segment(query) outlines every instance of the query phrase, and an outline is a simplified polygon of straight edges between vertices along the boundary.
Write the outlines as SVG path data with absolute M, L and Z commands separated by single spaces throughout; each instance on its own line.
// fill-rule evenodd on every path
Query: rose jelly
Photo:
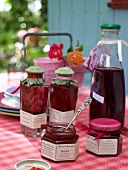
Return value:
M 20 114 L 21 132 L 25 134 L 32 137 L 36 137 L 41 135 L 41 125 L 46 124 L 47 118 L 46 112 L 47 108 L 48 92 L 48 86 L 44 84 L 44 79 L 43 81 L 42 76 L 44 71 L 40 68 L 35 66 L 32 66 L 25 70 L 28 72 L 28 75 L 27 79 L 21 81 L 20 88 Z
M 50 159 L 50 160 L 59 162 L 64 161 L 72 161 L 76 159 L 78 155 L 78 141 L 79 137 L 76 133 L 75 127 L 72 123 L 67 129 L 65 128 L 69 125 L 67 123 L 63 123 L 51 122 L 51 124 L 50 122 L 46 128 L 46 131 L 42 138 L 41 145 L 41 153 L 42 157 L 44 157 Z
M 49 110 L 50 114 L 50 122 L 70 122 L 74 116 L 76 105 L 78 94 L 78 87 L 73 84 L 77 83 L 75 81 L 71 79 L 72 74 L 74 73 L 70 68 L 66 67 L 63 67 L 56 70 L 57 78 L 53 79 L 52 83 L 50 85 L 50 90 L 49 88 L 50 96 L 50 106 Z
M 121 123 L 118 121 L 113 119 L 105 118 L 98 118 L 90 121 L 90 129 L 87 134 L 86 137 L 86 151 L 87 151 L 91 153 L 95 154 L 99 156 L 116 156 L 121 153 L 122 147 L 122 137 L 121 139 L 120 133 Z

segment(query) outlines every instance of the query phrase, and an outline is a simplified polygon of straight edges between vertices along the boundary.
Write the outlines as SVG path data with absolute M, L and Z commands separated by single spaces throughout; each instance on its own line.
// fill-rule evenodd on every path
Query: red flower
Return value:
M 48 54 L 49 58 L 54 59 L 58 59 L 59 60 L 63 58 L 63 54 L 62 50 L 64 45 L 61 43 L 60 45 L 54 44 L 50 47 L 50 50 Z

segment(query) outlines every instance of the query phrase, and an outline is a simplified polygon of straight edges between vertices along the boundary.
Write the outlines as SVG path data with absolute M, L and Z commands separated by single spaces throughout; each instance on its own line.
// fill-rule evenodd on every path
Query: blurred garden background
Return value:
M 0 0 L 0 72 L 3 71 L 7 71 L 8 66 L 9 62 L 11 64 L 16 63 L 16 67 L 20 69 L 20 62 L 22 59 L 22 55 L 23 55 L 21 51 L 22 47 L 22 37 L 24 33 L 31 32 L 47 32 L 48 28 L 47 19 L 47 0 Z M 29 39 L 29 41 L 27 44 L 27 61 L 31 64 L 34 58 L 39 57 L 47 56 L 47 53 L 43 52 L 43 49 L 47 43 L 48 42 L 47 37 L 42 37 L 44 38 L 40 38 L 37 43 L 37 41 L 33 39 Z

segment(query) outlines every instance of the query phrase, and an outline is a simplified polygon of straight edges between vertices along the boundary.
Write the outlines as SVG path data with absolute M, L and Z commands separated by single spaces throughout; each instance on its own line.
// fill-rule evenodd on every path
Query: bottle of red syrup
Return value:
M 36 137 L 41 136 L 41 125 L 46 124 L 47 118 L 47 113 L 46 115 L 48 99 L 48 94 L 49 86 L 44 84 L 44 81 L 43 76 L 44 70 L 38 66 L 32 66 L 26 69 L 27 74 L 28 72 L 28 76 L 26 79 L 22 80 L 21 79 L 20 88 L 20 116 L 21 130 L 23 134 L 33 137 Z
M 72 79 L 72 74 L 73 76 L 74 72 L 71 68 L 67 67 L 61 67 L 55 71 L 56 77 L 57 78 L 54 78 L 49 88 L 50 101 L 49 114 L 49 121 L 52 122 L 70 122 L 74 116 L 75 111 L 76 107 L 77 100 L 78 94 L 78 87 L 74 85 L 77 83 L 76 81 Z
M 122 42 L 117 39 L 112 38 L 110 39 L 104 39 L 99 42 L 97 46 L 91 51 L 90 55 L 87 59 L 84 64 L 84 66 L 87 70 L 91 71 L 93 75 L 92 78 L 92 82 L 91 86 L 90 95 L 92 97 L 92 101 L 90 105 L 90 120 L 97 118 L 110 118 L 118 120 L 121 124 L 122 126 L 124 125 L 125 111 L 125 85 L 124 70 L 121 63 L 122 62 L 121 43 Z M 119 25 L 111 25 L 107 24 L 109 25 L 103 25 L 102 28 L 103 29 L 108 32 L 111 31 L 111 35 L 112 34 L 119 30 Z M 115 45 L 117 45 L 118 49 L 116 51 Z

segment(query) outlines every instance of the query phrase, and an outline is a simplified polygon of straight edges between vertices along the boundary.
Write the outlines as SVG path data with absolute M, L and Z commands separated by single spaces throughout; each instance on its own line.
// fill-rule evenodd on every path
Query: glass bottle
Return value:
M 49 94 L 50 92 L 50 105 L 49 109 L 50 117 L 50 122 L 70 122 L 74 116 L 75 111 L 76 107 L 77 100 L 78 94 L 78 87 L 74 85 L 77 82 L 73 80 L 72 79 L 72 75 L 74 74 L 73 70 L 68 67 L 61 67 L 55 71 L 56 77 L 56 79 L 55 77 L 50 85 Z
M 107 118 L 98 118 L 90 121 L 90 129 L 87 134 L 86 137 L 86 151 L 90 152 L 91 153 L 95 154 L 99 156 L 116 156 L 120 154 L 122 149 L 122 138 L 120 135 L 121 123 L 118 121 L 113 119 Z
M 120 67 L 122 63 L 120 62 L 118 61 L 120 61 L 119 57 L 123 58 L 121 57 L 123 56 L 119 56 L 121 55 L 120 52 L 120 42 L 118 42 L 119 38 L 119 34 L 121 27 L 119 24 L 103 24 L 100 26 L 101 30 L 101 38 L 102 42 L 101 43 L 102 45 L 105 44 L 112 50 L 112 55 L 113 57 L 111 59 L 111 65 L 115 65 Z
M 58 162 L 63 161 L 72 161 L 76 159 L 78 155 L 78 143 L 79 137 L 76 133 L 75 127 L 72 123 L 66 130 L 66 128 L 68 125 L 68 123 L 64 123 L 52 122 L 47 125 L 45 133 L 42 137 L 41 142 L 41 153 L 42 157 L 50 159 L 50 160 Z
M 112 118 L 117 120 L 122 123 L 122 127 L 124 123 L 125 111 L 125 83 L 124 70 L 120 64 L 119 60 L 118 59 L 114 54 L 118 53 L 119 52 L 111 48 L 111 45 L 115 45 L 110 43 L 115 40 L 113 39 L 112 41 L 108 41 L 104 39 L 101 43 L 102 53 L 98 62 L 95 68 L 94 67 L 93 75 L 92 79 L 91 92 L 90 96 L 92 97 L 92 101 L 90 105 L 90 120 L 97 118 Z M 119 66 L 118 64 L 118 67 L 116 62 L 111 62 L 113 58 L 118 60 Z M 110 47 L 113 51 L 113 55 L 110 51 Z M 106 45 L 106 44 L 110 46 L 106 46 Z M 112 54 L 111 56 L 108 54 Z
M 20 117 L 21 129 L 22 133 L 32 137 L 37 137 L 41 135 L 41 125 L 46 124 L 47 119 L 47 115 L 46 114 L 47 108 L 48 92 L 49 86 L 44 84 L 43 76 L 44 70 L 38 66 L 32 66 L 26 69 L 27 74 L 28 72 L 28 77 L 20 82 Z

